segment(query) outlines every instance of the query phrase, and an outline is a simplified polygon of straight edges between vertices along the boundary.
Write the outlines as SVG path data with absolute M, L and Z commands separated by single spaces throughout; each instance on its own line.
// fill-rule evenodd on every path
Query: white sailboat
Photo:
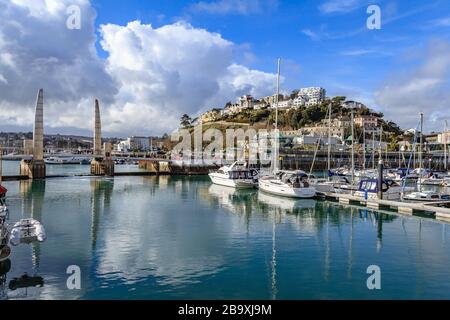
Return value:
M 306 172 L 300 171 L 280 171 L 278 167 L 278 152 L 279 150 L 278 145 L 279 141 L 278 122 L 278 102 L 280 91 L 280 66 L 281 60 L 278 58 L 277 89 L 275 115 L 275 130 L 273 154 L 272 162 L 273 168 L 272 175 L 260 178 L 258 185 L 261 191 L 280 196 L 296 198 L 312 198 L 316 196 L 316 190 L 308 185 Z
M 306 173 L 301 171 L 280 171 L 273 177 L 264 177 L 259 180 L 259 188 L 261 191 L 280 196 L 296 198 L 300 198 L 309 199 L 314 198 L 317 194 L 315 189 L 308 184 Z
M 312 172 L 314 167 L 317 154 L 319 150 L 320 145 L 321 141 L 321 137 L 317 144 L 314 156 L 309 175 L 308 176 L 308 181 L 311 187 L 315 188 L 317 193 L 322 194 L 328 193 L 335 192 L 334 182 L 331 181 L 331 179 L 322 178 L 318 178 L 314 176 Z M 328 172 L 331 172 L 331 121 L 332 109 L 332 105 L 330 102 L 328 110 Z

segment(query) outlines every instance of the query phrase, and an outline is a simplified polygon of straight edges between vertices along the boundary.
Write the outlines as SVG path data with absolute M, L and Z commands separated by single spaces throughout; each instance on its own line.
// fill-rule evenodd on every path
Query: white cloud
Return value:
M 436 19 L 431 21 L 431 26 L 436 27 L 450 27 L 450 17 L 446 17 L 444 18 Z
M 239 15 L 258 14 L 276 8 L 278 4 L 278 0 L 219 0 L 207 2 L 205 1 L 200 1 L 194 4 L 191 8 L 193 11 L 210 13 L 211 14 L 241 14 Z
M 95 48 L 96 40 L 94 26 L 95 13 L 88 0 L 66 1 L 67 5 L 78 4 L 82 10 L 82 30 L 69 30 L 65 27 L 67 15 L 61 1 L 41 0 L 16 0 L 12 2 L 0 0 L 0 21 L 8 21 L 0 25 L 0 121 L 9 126 L 13 125 L 32 128 L 32 111 L 37 90 L 42 86 L 45 91 L 45 121 L 47 127 L 91 130 L 94 97 L 98 97 L 101 101 L 104 131 L 113 134 L 159 134 L 177 128 L 181 113 L 194 114 L 205 108 L 223 104 L 241 94 L 248 93 L 258 95 L 269 94 L 274 91 L 275 75 L 253 70 L 234 62 L 234 50 L 236 45 L 217 34 L 182 23 L 171 24 L 155 29 L 151 26 L 135 21 L 123 26 L 108 24 L 101 27 L 101 45 L 108 55 L 105 61 L 98 57 Z
M 106 25 L 101 27 L 103 49 L 109 54 L 107 61 L 107 69 L 119 85 L 119 91 L 116 97 L 116 103 L 110 107 L 107 120 L 106 130 L 116 132 L 122 130 L 125 126 L 131 130 L 151 132 L 160 132 L 164 130 L 177 128 L 181 113 L 195 114 L 201 109 L 215 105 L 222 105 L 227 101 L 245 93 L 258 95 L 270 93 L 275 82 L 275 75 L 253 70 L 232 63 L 233 43 L 224 39 L 218 34 L 195 28 L 185 23 L 178 23 L 155 29 L 138 21 L 133 21 L 126 26 Z
M 375 93 L 375 100 L 377 104 L 381 106 L 386 115 L 391 119 L 397 122 L 405 128 L 416 127 L 418 120 L 418 116 L 419 112 L 425 112 L 427 126 L 428 130 L 442 128 L 442 120 L 450 118 L 450 111 L 449 107 L 450 103 L 450 43 L 442 40 L 436 40 L 431 42 L 422 63 L 407 72 L 401 73 L 387 80 L 383 87 Z
M 324 14 L 341 13 L 347 13 L 355 10 L 360 7 L 364 1 L 358 0 L 328 0 L 320 5 L 319 7 L 319 11 Z
M 315 41 L 319 41 L 321 38 L 321 36 L 317 33 L 309 29 L 304 29 L 303 28 L 302 33 L 307 36 L 312 40 Z
M 363 49 L 354 49 L 356 50 L 352 50 L 342 51 L 340 54 L 344 56 L 361 56 L 375 53 L 377 52 L 373 50 Z
M 0 0 L 0 60 L 0 73 L 2 77 L 0 84 L 0 118 L 4 125 L 29 125 L 28 120 L 33 118 L 27 114 L 32 112 L 37 90 L 42 87 L 45 91 L 47 124 L 51 126 L 58 126 L 60 120 L 58 116 L 77 108 L 82 98 L 91 97 L 98 97 L 105 101 L 112 102 L 112 97 L 115 93 L 115 86 L 111 78 L 104 69 L 103 63 L 97 56 L 95 52 L 95 40 L 94 26 L 95 12 L 87 0 L 62 1 L 42 0 L 35 0 L 31 1 L 19 0 L 10 1 Z M 70 30 L 66 28 L 66 21 L 67 17 L 65 4 L 75 4 L 81 7 L 83 25 L 81 30 Z

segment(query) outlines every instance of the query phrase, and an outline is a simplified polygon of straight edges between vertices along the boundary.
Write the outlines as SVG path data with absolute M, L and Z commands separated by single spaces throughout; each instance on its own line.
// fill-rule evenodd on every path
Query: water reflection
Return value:
M 388 287 L 403 288 L 401 294 L 386 290 L 386 297 L 408 298 L 418 285 L 423 292 L 440 293 L 435 289 L 426 291 L 423 283 L 437 285 L 436 276 L 449 276 L 448 231 L 442 224 L 414 218 L 400 218 L 384 212 L 330 202 L 282 198 L 254 191 L 232 189 L 211 184 L 207 179 L 200 177 L 183 177 L 161 176 L 149 177 L 51 179 L 46 182 L 25 182 L 10 184 L 12 221 L 30 217 L 42 221 L 47 230 L 48 238 L 46 243 L 32 247 L 31 258 L 26 246 L 14 251 L 10 261 L 9 281 L 16 279 L 12 287 L 24 291 L 20 284 L 46 284 L 33 295 L 37 298 L 101 299 L 105 298 L 160 299 L 172 298 L 191 299 L 225 299 L 370 298 L 370 294 L 364 290 L 367 265 L 381 263 Z M 83 274 L 82 290 L 73 293 L 65 287 L 67 265 L 80 265 Z M 0 287 L 5 291 L 9 284 L 3 276 L 4 281 Z M 390 270 L 396 271 L 399 275 L 389 275 Z M 13 299 L 19 296 L 10 290 Z M 26 271 L 31 277 L 23 277 Z
M 98 230 L 100 222 L 100 215 L 105 215 L 106 216 L 110 214 L 111 208 L 111 197 L 113 192 L 114 186 L 114 179 L 103 179 L 91 179 L 90 183 L 91 193 L 91 245 L 93 252 L 96 248 Z
M 44 221 L 42 221 L 43 213 L 43 206 L 45 195 L 46 184 L 45 180 L 36 180 L 34 181 L 28 180 L 24 181 L 19 181 L 19 189 L 22 194 L 22 215 L 21 219 L 26 219 L 31 218 L 36 220 L 44 224 Z M 39 242 L 31 243 L 31 256 L 33 268 L 35 272 L 38 272 L 40 263 L 41 245 Z
M 0 262 L 0 300 L 8 299 L 7 298 L 7 290 L 6 286 L 7 282 L 7 273 L 10 271 L 11 267 L 11 262 L 8 258 L 7 260 Z
M 253 221 L 249 216 L 254 216 L 254 223 L 258 223 L 257 216 L 266 217 L 272 224 L 271 290 L 273 300 L 277 295 L 276 281 L 277 251 L 276 241 L 277 237 L 277 225 L 289 223 L 302 233 L 304 238 L 308 233 L 318 239 L 317 246 L 323 249 L 323 281 L 330 281 L 333 264 L 333 247 L 337 246 L 331 234 L 337 232 L 342 242 L 342 227 L 349 226 L 347 252 L 347 279 L 351 280 L 354 262 L 354 237 L 356 224 L 369 221 L 376 229 L 376 253 L 380 255 L 383 245 L 383 223 L 393 223 L 398 217 L 377 211 L 355 206 L 346 207 L 337 203 L 302 199 L 284 198 L 257 191 L 238 190 L 231 188 L 215 185 L 211 185 L 206 193 L 203 189 L 198 190 L 209 203 L 217 203 L 221 207 L 239 215 L 247 214 L 247 225 Z

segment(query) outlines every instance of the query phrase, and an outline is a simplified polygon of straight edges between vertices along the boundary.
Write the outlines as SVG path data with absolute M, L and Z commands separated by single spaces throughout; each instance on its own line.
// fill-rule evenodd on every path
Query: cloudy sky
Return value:
M 406 128 L 417 126 L 418 112 L 425 111 L 428 130 L 439 130 L 447 117 L 450 121 L 450 7 L 447 0 L 377 1 L 382 13 L 382 30 L 370 30 L 366 27 L 367 7 L 373 1 L 357 0 L 286 1 L 278 0 L 216 0 L 190 1 L 168 0 L 155 1 L 81 0 L 0 0 L 0 131 L 31 130 L 36 93 L 41 86 L 45 91 L 45 117 L 46 132 L 57 133 L 90 134 L 95 97 L 100 99 L 105 134 L 112 136 L 163 134 L 176 128 L 182 113 L 194 114 L 236 99 L 240 95 L 249 93 L 257 97 L 274 93 L 277 56 L 283 59 L 283 92 L 288 92 L 301 86 L 323 86 L 330 96 L 341 95 L 364 102 Z M 79 6 L 81 15 L 81 29 L 67 29 L 68 8 L 73 5 Z

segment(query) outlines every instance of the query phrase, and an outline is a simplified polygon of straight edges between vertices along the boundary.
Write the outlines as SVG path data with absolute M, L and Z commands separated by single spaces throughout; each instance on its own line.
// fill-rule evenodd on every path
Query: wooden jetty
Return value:
M 426 213 L 434 216 L 439 219 L 450 221 L 450 208 L 441 207 L 438 205 L 450 204 L 450 201 L 444 201 L 429 203 L 418 203 L 398 201 L 375 199 L 366 200 L 363 198 L 349 194 L 333 193 L 325 193 L 324 195 L 326 199 L 334 200 L 346 205 L 355 204 L 376 210 L 387 209 L 396 210 L 399 214 L 412 215 L 418 213 Z

